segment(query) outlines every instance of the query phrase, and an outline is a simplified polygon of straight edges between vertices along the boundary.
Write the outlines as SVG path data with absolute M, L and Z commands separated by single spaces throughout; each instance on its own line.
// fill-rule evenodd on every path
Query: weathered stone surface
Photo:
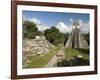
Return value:
M 25 53 L 23 54 L 27 53 L 25 54 L 38 55 L 44 54 L 49 52 L 50 48 L 50 46 L 54 46 L 46 40 L 45 37 L 40 37 L 39 39 L 39 37 L 35 39 L 24 39 L 23 42 L 23 50 Z
M 28 56 L 35 56 L 36 55 L 43 56 L 49 52 L 51 47 L 55 47 L 44 38 L 46 37 L 41 36 L 43 37 L 38 37 L 40 36 L 36 37 L 36 39 L 23 39 L 23 49 L 22 47 L 23 54 L 23 58 L 21 59 L 23 59 L 22 63 L 23 61 L 23 66 L 25 66 L 29 63 L 32 62 L 27 59 Z
M 75 49 L 82 48 L 87 48 L 88 46 L 88 45 L 82 33 L 81 34 L 80 26 L 78 21 L 75 21 L 73 25 L 73 27 L 72 32 L 71 32 L 69 37 L 66 43 L 65 47 L 70 47 Z

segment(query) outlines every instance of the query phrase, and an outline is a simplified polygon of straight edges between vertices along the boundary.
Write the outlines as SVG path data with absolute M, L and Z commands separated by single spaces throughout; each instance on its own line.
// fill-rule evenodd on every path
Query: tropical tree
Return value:
M 66 34 L 60 32 L 59 29 L 58 29 L 54 26 L 53 25 L 50 29 L 46 29 L 44 32 L 44 34 L 47 40 L 51 43 L 55 45 L 62 44 L 64 45 L 65 41 L 68 36 L 66 36 Z
M 24 21 L 23 24 L 23 37 L 25 38 L 29 38 L 30 39 L 35 38 L 38 31 L 38 28 L 37 28 L 35 23 L 28 21 Z

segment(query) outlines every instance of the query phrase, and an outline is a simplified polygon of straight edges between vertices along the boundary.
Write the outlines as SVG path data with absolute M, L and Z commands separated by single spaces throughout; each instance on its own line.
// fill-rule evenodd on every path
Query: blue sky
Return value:
M 83 24 L 87 23 L 85 24 L 89 23 L 89 14 L 79 13 L 71 13 L 57 12 L 52 12 L 38 11 L 23 11 L 23 18 L 24 16 L 23 20 L 24 18 L 27 19 L 34 19 L 32 18 L 36 19 L 35 22 L 36 20 L 43 24 L 50 26 L 49 27 L 57 24 L 61 22 L 65 24 L 63 25 L 67 25 L 65 26 L 69 27 L 71 26 L 67 26 L 71 24 L 71 20 L 83 20 L 81 21 L 85 23 Z
M 66 24 L 70 24 L 70 23 L 69 19 L 73 18 L 73 20 L 80 20 L 78 19 L 85 21 L 83 22 L 88 22 L 89 20 L 89 14 L 84 14 L 80 13 L 82 14 L 78 13 L 69 13 L 55 12 L 50 12 L 36 11 L 23 11 L 23 15 L 27 18 L 30 18 L 28 17 L 33 18 L 33 17 L 48 25 L 54 25 L 58 23 L 59 22 L 64 22 Z

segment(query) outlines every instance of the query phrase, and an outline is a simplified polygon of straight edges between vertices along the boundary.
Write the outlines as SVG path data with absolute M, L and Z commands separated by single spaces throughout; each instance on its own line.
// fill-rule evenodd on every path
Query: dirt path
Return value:
M 59 54 L 59 55 L 62 54 L 60 55 L 64 54 L 64 48 L 61 48 L 57 53 L 55 56 L 54 54 L 54 56 L 48 63 L 45 67 L 53 67 L 56 62 L 57 64 L 57 56 L 56 55 Z

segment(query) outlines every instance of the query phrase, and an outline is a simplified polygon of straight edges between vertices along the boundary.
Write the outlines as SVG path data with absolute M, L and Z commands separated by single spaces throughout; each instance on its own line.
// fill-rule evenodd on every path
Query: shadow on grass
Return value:
M 87 49 L 83 49 L 81 48 L 77 50 L 81 53 L 88 54 L 89 54 L 89 48 Z
M 65 59 L 60 62 L 57 63 L 57 66 L 60 67 L 64 67 L 67 66 L 65 67 L 70 66 L 88 66 L 89 64 L 89 60 L 88 60 L 81 58 L 74 57 L 73 59 L 69 60 L 67 60 Z

